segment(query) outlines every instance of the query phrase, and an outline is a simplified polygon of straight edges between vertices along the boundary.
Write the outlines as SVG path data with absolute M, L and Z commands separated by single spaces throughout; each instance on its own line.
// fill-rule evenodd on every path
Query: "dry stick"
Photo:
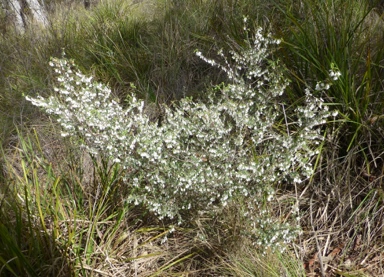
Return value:
M 137 251 L 138 243 L 136 235 L 134 236 L 133 247 L 133 255 L 135 259 L 133 260 L 134 266 L 134 276 L 137 277 L 138 275 L 137 276 L 138 271 L 137 258 Z
M 284 116 L 287 130 L 287 134 L 289 137 L 290 134 L 288 124 L 287 118 L 285 110 L 284 104 L 281 104 L 281 105 L 283 109 Z
M 300 195 L 298 193 L 297 183 L 295 182 L 294 184 L 295 190 L 296 204 L 298 209 L 298 216 L 301 217 L 300 210 L 300 202 L 301 196 L 302 196 L 304 192 Z M 294 247 L 294 251 L 296 256 L 296 258 L 300 259 L 303 258 L 303 251 L 301 251 L 301 256 L 297 251 L 296 247 Z M 300 245 L 303 245 L 302 240 L 302 236 L 300 233 L 298 238 Z M 305 191 L 307 188 L 307 187 L 303 190 Z M 299 223 L 300 225 L 300 220 L 302 219 L 299 219 Z
M 321 276 L 324 277 L 325 277 L 325 271 L 324 271 L 322 255 L 317 236 L 317 232 L 314 227 L 313 219 L 313 215 L 312 204 L 313 197 L 311 197 L 310 202 L 310 215 L 311 223 L 315 238 L 318 254 L 319 264 L 320 262 Z
M 330 242 L 330 238 L 332 229 L 332 226 L 329 231 L 330 231 L 327 237 L 327 239 L 324 247 L 323 256 L 326 258 L 329 258 L 327 257 L 326 256 L 327 250 L 329 246 Z M 328 263 L 325 264 L 324 268 L 324 272 L 326 271 L 328 267 Z M 328 261 L 329 263 L 329 261 L 330 260 L 326 259 L 326 262 Z
M 377 164 L 376 161 L 377 157 L 374 156 L 371 148 L 372 142 L 371 133 L 369 133 L 369 142 L 368 149 L 372 157 L 374 157 L 373 160 L 373 161 L 375 168 L 377 168 Z M 369 174 L 372 172 L 368 172 Z M 369 164 L 367 165 L 369 166 Z M 369 167 L 367 168 L 369 169 Z
M 330 240 L 330 233 L 332 229 L 332 226 L 331 229 L 329 231 L 325 245 L 324 244 L 323 257 L 325 257 L 326 256 Z M 324 212 L 322 213 L 321 218 L 326 216 L 325 221 L 328 221 L 327 213 L 328 207 L 330 200 L 330 196 L 328 193 L 327 198 L 327 202 L 325 208 L 324 207 Z M 326 264 L 325 267 L 325 271 L 327 267 L 327 265 Z

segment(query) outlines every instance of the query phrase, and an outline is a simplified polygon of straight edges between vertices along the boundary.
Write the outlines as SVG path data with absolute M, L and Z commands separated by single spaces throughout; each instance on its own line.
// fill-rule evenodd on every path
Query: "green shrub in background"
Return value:
M 242 216 L 247 219 L 254 242 L 265 247 L 277 246 L 281 249 L 297 235 L 298 228 L 271 218 L 267 203 L 275 198 L 273 185 L 283 181 L 298 183 L 312 175 L 311 158 L 317 153 L 316 146 L 323 139 L 319 128 L 330 115 L 322 100 L 313 96 L 307 87 L 305 105 L 296 108 L 294 120 L 286 112 L 282 96 L 288 83 L 283 74 L 283 68 L 278 61 L 269 60 L 272 49 L 281 41 L 263 35 L 260 27 L 241 52 L 231 52 L 231 62 L 220 52 L 224 65 L 204 57 L 201 53 L 196 53 L 206 62 L 223 70 L 231 81 L 210 94 L 207 102 L 195 102 L 186 97 L 172 107 L 163 106 L 162 120 L 152 122 L 146 113 L 144 103 L 133 95 L 127 98 L 125 110 L 111 98 L 111 89 L 80 73 L 73 61 L 66 59 L 52 59 L 50 64 L 58 75 L 57 96 L 28 98 L 34 105 L 42 107 L 47 113 L 55 115 L 62 128 L 62 135 L 74 137 L 90 154 L 120 165 L 123 180 L 131 189 L 127 201 L 136 205 L 142 204 L 160 218 L 177 219 L 178 225 L 202 213 L 214 214 L 239 196 L 249 199 Z M 321 91 L 328 88 L 328 82 L 318 84 L 316 89 Z M 330 70 L 330 78 L 336 80 L 339 74 L 336 70 Z M 294 206 L 293 214 L 298 216 L 298 208 Z

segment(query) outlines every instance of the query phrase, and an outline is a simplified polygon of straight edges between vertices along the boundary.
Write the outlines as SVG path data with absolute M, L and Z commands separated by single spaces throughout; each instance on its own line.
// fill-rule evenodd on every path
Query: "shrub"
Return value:
M 42 107 L 47 113 L 55 115 L 62 128 L 62 135 L 72 137 L 93 156 L 98 155 L 120 165 L 123 179 L 132 190 L 126 201 L 143 205 L 160 218 L 177 219 L 179 224 L 188 220 L 200 213 L 214 214 L 239 196 L 246 199 L 243 215 L 249 224 L 247 229 L 256 243 L 265 246 L 284 244 L 292 240 L 297 235 L 297 226 L 280 223 L 271 216 L 267 203 L 273 200 L 275 194 L 274 185 L 281 182 L 299 183 L 312 174 L 311 158 L 317 153 L 316 147 L 322 140 L 319 126 L 331 115 L 321 99 L 312 96 L 310 89 L 306 89 L 305 105 L 297 108 L 292 116 L 288 116 L 282 96 L 289 82 L 283 75 L 284 71 L 278 61 L 270 59 L 274 47 L 279 44 L 279 40 L 273 39 L 270 35 L 264 36 L 261 28 L 255 31 L 255 35 L 247 41 L 247 47 L 239 52 L 232 51 L 230 61 L 220 52 L 224 65 L 204 57 L 200 52 L 196 52 L 203 60 L 225 71 L 232 82 L 212 90 L 204 103 L 185 98 L 172 107 L 164 106 L 162 120 L 154 123 L 145 113 L 145 104 L 133 95 L 128 98 L 125 109 L 112 98 L 110 88 L 82 74 L 71 60 L 53 58 L 50 63 L 58 75 L 57 96 L 28 98 L 34 105 Z M 331 70 L 329 80 L 336 79 L 338 72 Z M 327 89 L 328 81 L 318 85 L 316 89 Z M 298 210 L 295 205 L 292 212 L 298 216 Z

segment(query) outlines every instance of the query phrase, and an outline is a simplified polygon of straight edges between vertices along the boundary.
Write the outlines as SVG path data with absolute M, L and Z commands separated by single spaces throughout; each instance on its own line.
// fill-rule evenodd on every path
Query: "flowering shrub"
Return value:
M 164 115 L 161 124 L 152 122 L 145 113 L 144 102 L 132 95 L 127 100 L 127 108 L 123 108 L 111 98 L 111 89 L 82 74 L 70 59 L 52 59 L 50 64 L 58 75 L 57 94 L 47 98 L 39 97 L 27 97 L 34 105 L 42 107 L 47 113 L 55 115 L 62 128 L 62 135 L 80 138 L 80 143 L 91 155 L 101 155 L 121 165 L 124 180 L 132 189 L 127 201 L 136 204 L 143 204 L 161 218 L 176 218 L 179 223 L 198 212 L 216 213 L 239 195 L 246 198 L 249 206 L 244 207 L 244 218 L 248 219 L 250 233 L 258 244 L 267 246 L 290 242 L 296 234 L 289 225 L 280 223 L 270 217 L 266 202 L 275 199 L 273 185 L 282 181 L 299 183 L 312 174 L 311 158 L 316 154 L 316 146 L 322 139 L 318 126 L 324 123 L 329 114 L 321 99 L 314 97 L 307 88 L 305 104 L 295 110 L 294 121 L 290 119 L 281 100 L 288 83 L 278 62 L 269 60 L 272 46 L 279 44 L 279 40 L 263 35 L 260 28 L 242 53 L 232 52 L 232 61 L 228 61 L 220 51 L 224 65 L 204 57 L 200 52 L 195 53 L 207 62 L 224 70 L 232 82 L 211 93 L 205 103 L 184 98 L 173 109 L 164 105 Z M 332 71 L 332 79 L 339 76 L 337 72 Z M 235 66 L 229 64 L 233 61 Z

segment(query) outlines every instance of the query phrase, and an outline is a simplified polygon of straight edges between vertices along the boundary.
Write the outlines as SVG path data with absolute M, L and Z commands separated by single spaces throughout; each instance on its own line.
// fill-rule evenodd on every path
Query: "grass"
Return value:
M 162 226 L 151 218 L 142 214 L 142 210 L 129 206 L 124 201 L 124 189 L 118 180 L 119 170 L 117 166 L 109 166 L 104 163 L 97 164 L 88 157 L 79 157 L 79 153 L 67 154 L 74 159 L 63 165 L 49 163 L 44 153 L 46 145 L 40 143 L 35 130 L 29 134 L 19 134 L 20 141 L 14 152 L 5 154 L 13 164 L 6 163 L 7 181 L 1 200 L 1 265 L 1 273 L 5 276 L 98 276 L 98 274 L 109 276 L 164 276 L 162 272 L 172 272 L 173 268 L 197 255 L 196 244 L 185 243 L 184 247 L 176 247 L 174 239 L 170 237 L 165 243 L 164 238 L 170 234 L 170 227 Z M 174 235 L 188 236 L 191 231 L 176 228 Z M 171 247 L 170 251 L 164 251 L 163 247 Z M 62 140 L 61 145 L 66 145 Z
M 137 3 L 122 1 L 104 1 L 90 10 L 74 5 L 71 9 L 58 1 L 47 30 L 31 29 L 22 36 L 1 25 L 0 48 L 0 116 L 2 151 L 0 190 L 0 276 L 210 276 L 220 274 L 224 276 L 304 276 L 316 273 L 323 277 L 332 271 L 340 276 L 379 276 L 384 274 L 383 256 L 383 127 L 383 67 L 384 51 L 382 45 L 384 25 L 381 11 L 369 1 L 312 0 L 294 1 L 184 1 L 176 5 L 171 1 L 144 1 Z M 172 222 L 159 222 L 142 207 L 127 206 L 123 198 L 130 193 L 119 177 L 120 167 L 89 157 L 58 136 L 54 125 L 24 100 L 23 95 L 50 95 L 54 78 L 47 65 L 50 56 L 60 56 L 63 48 L 70 58 L 74 58 L 83 71 L 94 74 L 98 80 L 112 85 L 116 97 L 122 104 L 134 85 L 141 97 L 154 104 L 169 103 L 186 96 L 204 99 L 206 88 L 226 80 L 223 74 L 202 62 L 193 53 L 197 48 L 209 57 L 217 58 L 217 50 L 223 48 L 225 52 L 242 44 L 246 35 L 242 28 L 242 19 L 247 13 L 250 21 L 268 28 L 284 41 L 276 55 L 288 67 L 291 81 L 288 103 L 294 107 L 302 99 L 305 85 L 315 86 L 317 81 L 326 79 L 331 62 L 342 72 L 342 78 L 323 97 L 341 114 L 337 121 L 328 124 L 326 132 L 332 134 L 326 142 L 318 159 L 316 172 L 310 181 L 295 188 L 279 186 L 280 205 L 272 207 L 282 217 L 285 213 L 284 198 L 299 199 L 302 213 L 301 224 L 304 232 L 286 254 L 268 253 L 264 255 L 246 241 L 239 239 L 243 223 L 233 208 L 216 218 L 201 217 L 171 232 Z
M 382 95 L 383 87 L 380 81 L 383 70 L 383 59 L 384 51 L 377 43 L 383 39 L 382 32 L 384 25 L 381 16 L 365 1 L 336 1 L 323 2 L 303 1 L 300 8 L 287 4 L 278 6 L 286 23 L 280 27 L 286 46 L 283 54 L 286 58 L 285 62 L 296 80 L 297 92 L 303 91 L 303 86 L 308 83 L 312 83 L 327 77 L 330 64 L 334 64 L 342 74 L 341 82 L 332 87 L 327 96 L 329 101 L 338 104 L 338 108 L 342 113 L 346 126 L 344 154 L 350 150 L 354 145 L 361 145 L 360 137 L 367 133 L 374 135 L 375 133 L 370 123 L 373 116 L 382 113 Z
M 260 253 L 254 252 L 248 248 L 243 250 L 242 254 L 234 255 L 229 257 L 230 262 L 228 266 L 231 276 L 247 277 L 266 276 L 272 276 L 276 277 L 283 276 L 296 276 L 294 277 L 306 276 L 303 266 L 298 263 L 295 257 L 289 256 L 289 254 L 274 253 L 270 253 L 262 255 Z

